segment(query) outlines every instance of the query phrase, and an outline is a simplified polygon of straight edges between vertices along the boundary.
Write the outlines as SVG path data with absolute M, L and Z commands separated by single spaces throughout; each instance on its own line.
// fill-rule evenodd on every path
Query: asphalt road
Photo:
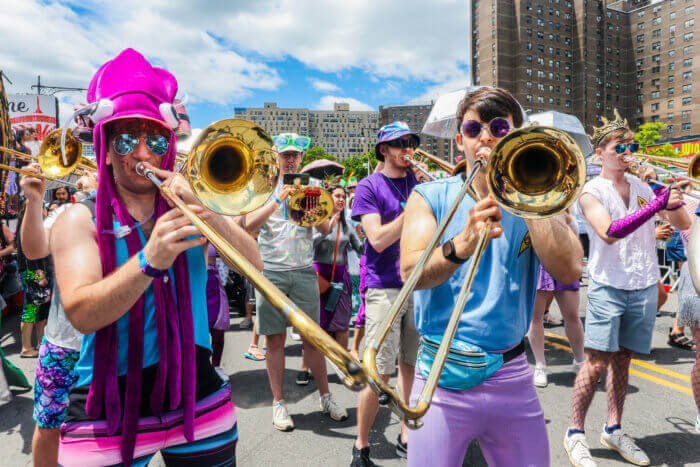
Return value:
M 296 428 L 293 432 L 285 433 L 275 430 L 271 423 L 271 393 L 268 385 L 264 362 L 253 362 L 242 357 L 250 342 L 251 332 L 237 328 L 240 318 L 236 316 L 226 338 L 223 367 L 231 377 L 233 388 L 232 398 L 238 409 L 239 443 L 237 449 L 238 466 L 348 466 L 355 433 L 357 396 L 343 387 L 335 376 L 331 376 L 331 389 L 338 401 L 348 408 L 350 419 L 341 423 L 334 422 L 320 412 L 315 383 L 303 388 L 295 384 L 296 371 L 301 365 L 301 344 L 288 338 L 285 380 L 285 393 Z M 657 320 L 651 356 L 635 357 L 622 426 L 650 456 L 653 465 L 700 465 L 700 436 L 692 433 L 696 410 L 690 388 L 689 376 L 694 358 L 693 353 L 668 347 L 666 337 L 677 304 L 673 293 L 663 309 L 663 316 Z M 563 435 L 568 424 L 574 375 L 570 370 L 571 356 L 566 349 L 566 341 L 556 337 L 549 337 L 547 357 L 550 371 L 549 386 L 538 391 L 545 413 L 550 443 L 551 465 L 566 466 L 569 462 L 562 446 Z M 16 400 L 0 409 L 0 466 L 10 467 L 31 465 L 31 437 L 34 426 L 32 418 L 32 391 L 15 392 Z M 394 443 L 399 431 L 398 419 L 387 409 L 381 409 L 370 437 L 372 457 L 377 464 L 383 466 L 405 466 L 405 461 L 395 456 Z M 587 421 L 588 441 L 593 455 L 601 466 L 628 465 L 616 453 L 602 447 L 598 439 L 605 418 L 606 398 L 602 385 L 593 402 Z M 15 317 L 3 322 L 0 343 L 6 355 L 33 379 L 36 360 L 19 358 L 18 323 Z M 475 444 L 468 453 L 464 465 L 485 465 Z M 554 335 L 563 336 L 563 326 L 547 330 Z M 162 462 L 157 455 L 151 465 L 162 466 Z M 582 311 L 585 305 L 585 287 L 582 291 Z M 555 304 L 552 313 L 559 316 Z

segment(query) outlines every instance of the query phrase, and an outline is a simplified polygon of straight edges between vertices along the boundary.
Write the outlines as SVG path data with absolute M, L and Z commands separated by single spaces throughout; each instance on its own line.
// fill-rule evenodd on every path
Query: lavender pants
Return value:
M 450 467 L 462 465 L 468 446 L 472 439 L 477 439 L 488 464 L 495 466 L 528 466 L 545 467 L 550 465 L 548 440 L 543 411 L 533 385 L 532 374 L 524 353 L 504 365 L 484 383 L 468 391 L 453 391 L 438 387 L 435 392 L 430 409 L 423 418 L 424 426 L 417 430 L 408 430 L 408 466 Z M 425 378 L 417 371 L 410 402 L 414 405 L 425 383 Z

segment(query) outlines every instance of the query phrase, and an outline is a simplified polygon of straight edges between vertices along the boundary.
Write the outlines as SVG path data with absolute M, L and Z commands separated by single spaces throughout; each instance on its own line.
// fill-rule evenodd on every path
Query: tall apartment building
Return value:
M 312 146 L 319 146 L 340 160 L 357 155 L 361 155 L 374 148 L 378 127 L 378 111 L 350 111 L 348 103 L 335 103 L 333 110 L 318 110 L 283 108 L 279 108 L 276 103 L 265 103 L 263 108 L 235 108 L 234 113 L 235 117 L 251 121 L 258 124 L 271 135 L 287 132 L 293 132 L 302 135 L 309 135 L 312 139 Z
M 576 115 L 590 132 L 591 125 L 599 125 L 600 115 L 611 116 L 615 107 L 635 128 L 647 121 L 660 121 L 668 125 L 666 138 L 681 138 L 700 134 L 700 94 L 692 76 L 700 74 L 697 53 L 699 45 L 695 29 L 695 12 L 697 0 L 472 0 L 472 71 L 474 84 L 501 86 L 511 91 L 527 111 L 555 110 Z
M 434 102 L 428 104 L 414 105 L 379 106 L 379 127 L 390 123 L 394 121 L 405 121 L 413 131 L 420 133 L 429 114 Z M 421 147 L 422 149 L 446 160 L 450 160 L 450 151 L 449 140 L 445 139 L 441 139 L 421 134 Z

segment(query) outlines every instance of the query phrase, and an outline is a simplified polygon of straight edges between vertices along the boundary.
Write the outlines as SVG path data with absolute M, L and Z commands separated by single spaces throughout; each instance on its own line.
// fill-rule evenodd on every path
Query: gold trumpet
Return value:
M 185 164 L 185 174 L 195 195 L 204 206 L 214 212 L 227 215 L 242 215 L 263 205 L 271 196 L 279 169 L 271 138 L 258 126 L 248 121 L 237 119 L 227 119 L 212 124 L 201 133 L 195 142 Z M 310 344 L 316 347 L 344 373 L 343 383 L 350 389 L 358 390 L 365 386 L 367 377 L 360 364 L 339 344 L 333 339 L 205 221 L 192 212 L 152 171 L 139 163 L 137 172 L 155 184 L 164 196 L 175 204 L 183 213 L 217 249 L 225 259 L 243 274 Z
M 500 140 L 491 153 L 485 167 L 489 192 L 494 196 L 502 208 L 515 215 L 525 218 L 546 218 L 562 212 L 576 200 L 584 185 L 586 173 L 585 159 L 576 142 L 566 133 L 555 128 L 539 126 L 529 126 L 510 133 Z M 369 384 L 379 396 L 379 403 L 389 406 L 413 430 L 423 425 L 420 419 L 428 410 L 461 318 L 480 259 L 486 247 L 491 225 L 488 221 L 480 237 L 459 295 L 444 334 L 425 385 L 420 395 L 416 406 L 409 406 L 381 379 L 376 366 L 377 351 L 389 333 L 405 302 L 416 286 L 428 261 L 463 199 L 472 190 L 471 182 L 484 163 L 478 159 L 475 166 L 465 181 L 457 197 L 435 232 L 373 339 L 368 342 L 363 358 L 369 377 Z M 460 167 L 445 166 L 453 172 Z
M 77 170 L 96 173 L 97 167 L 94 162 L 82 156 L 82 144 L 71 137 L 71 130 L 67 128 L 67 135 L 65 161 L 61 153 L 61 135 L 62 129 L 57 128 L 50 132 L 41 144 L 38 157 L 33 156 L 5 147 L 0 147 L 0 151 L 25 159 L 37 160 L 44 174 L 38 174 L 34 172 L 14 167 L 4 164 L 0 164 L 0 169 L 7 170 L 49 181 L 57 182 L 75 188 L 79 188 L 73 183 L 60 179 Z

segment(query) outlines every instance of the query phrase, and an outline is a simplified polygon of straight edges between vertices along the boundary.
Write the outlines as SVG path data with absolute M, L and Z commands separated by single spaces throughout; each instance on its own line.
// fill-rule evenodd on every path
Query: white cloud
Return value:
M 292 57 L 312 69 L 339 74 L 354 69 L 364 70 L 374 80 L 427 80 L 439 86 L 465 73 L 468 3 L 461 0 L 435 0 L 428 3 L 418 0 L 405 0 L 398 9 L 395 1 L 386 0 L 349 2 L 333 0 L 321 3 L 311 0 L 258 0 L 254 2 L 231 2 L 224 0 L 203 0 L 195 4 L 187 0 L 123 0 L 119 2 L 100 0 L 65 0 L 62 4 L 51 0 L 24 0 L 20 9 L 13 0 L 0 0 L 0 65 L 16 84 L 10 91 L 28 92 L 38 73 L 55 84 L 85 87 L 97 67 L 126 47 L 134 47 L 156 63 L 164 65 L 177 76 L 181 89 L 186 90 L 193 100 L 227 104 L 261 90 L 274 91 L 284 83 L 285 77 L 268 62 Z M 336 84 L 319 80 L 316 89 L 329 94 L 340 92 Z
M 334 103 L 350 103 L 350 110 L 359 111 L 377 111 L 373 107 L 354 98 L 348 97 L 342 97 L 327 95 L 322 97 L 319 101 L 313 108 L 315 110 L 333 110 L 334 107 Z
M 309 78 L 308 80 L 314 89 L 323 92 L 335 92 L 340 91 L 340 87 L 332 83 L 313 78 Z
M 459 73 L 452 77 L 448 77 L 444 82 L 437 84 L 428 87 L 423 94 L 409 100 L 408 104 L 421 104 L 436 100 L 438 96 L 454 91 L 465 88 L 470 85 L 470 81 L 465 71 L 464 73 Z

